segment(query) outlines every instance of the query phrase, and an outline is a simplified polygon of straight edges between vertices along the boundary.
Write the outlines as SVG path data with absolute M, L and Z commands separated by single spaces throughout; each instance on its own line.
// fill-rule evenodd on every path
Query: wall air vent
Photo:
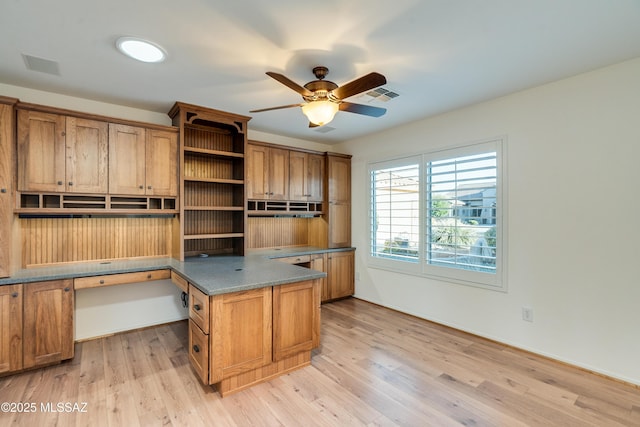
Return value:
M 50 60 L 29 55 L 25 54 L 22 54 L 27 69 L 31 70 L 45 73 L 53 75 L 60 75 L 59 69 L 59 65 L 57 62 Z

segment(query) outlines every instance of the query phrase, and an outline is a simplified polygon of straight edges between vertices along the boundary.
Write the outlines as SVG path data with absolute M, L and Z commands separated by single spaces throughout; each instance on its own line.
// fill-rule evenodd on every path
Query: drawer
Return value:
M 163 270 L 147 271 L 143 272 L 125 273 L 106 275 L 78 278 L 74 279 L 74 286 L 76 290 L 81 289 L 108 286 L 149 281 L 168 279 L 170 278 L 170 270 L 165 269 Z
M 188 287 L 189 289 L 189 285 L 186 279 L 176 273 L 172 271 L 171 272 L 171 276 L 170 276 L 173 283 L 184 292 L 187 293 L 189 292 Z
M 192 321 L 199 326 L 202 331 L 207 335 L 209 332 L 209 297 L 192 285 L 189 285 L 189 316 Z
M 275 260 L 286 263 L 293 264 L 307 263 L 311 261 L 311 256 L 309 255 L 301 255 L 299 256 L 293 256 L 289 257 L 275 258 Z
M 209 384 L 209 336 L 202 331 L 191 319 L 189 322 L 189 359 L 193 367 L 203 384 Z

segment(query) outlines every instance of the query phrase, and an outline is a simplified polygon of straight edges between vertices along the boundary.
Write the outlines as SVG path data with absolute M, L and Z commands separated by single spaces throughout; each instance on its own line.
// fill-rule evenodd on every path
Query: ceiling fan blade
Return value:
M 281 83 L 298 93 L 304 97 L 308 97 L 313 96 L 313 92 L 294 82 L 285 76 L 284 75 L 272 72 L 266 72 L 266 74 Z
M 250 113 L 254 113 L 267 111 L 281 109 L 296 107 L 298 107 L 304 105 L 304 103 L 299 103 L 297 104 L 293 104 L 281 106 L 265 108 L 261 109 L 253 110 L 250 111 Z
M 341 100 L 342 100 L 377 87 L 387 83 L 386 78 L 382 75 L 373 71 L 372 73 L 366 75 L 343 85 L 332 91 L 333 96 Z
M 374 117 L 380 117 L 386 113 L 386 109 L 383 108 L 366 105 L 347 102 L 340 102 L 339 107 L 340 111 L 344 111 L 364 115 Z

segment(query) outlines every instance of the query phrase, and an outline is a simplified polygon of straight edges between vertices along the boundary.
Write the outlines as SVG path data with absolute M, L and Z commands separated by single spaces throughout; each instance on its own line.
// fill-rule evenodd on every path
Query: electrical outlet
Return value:
M 525 321 L 529 322 L 533 322 L 533 309 L 528 307 L 523 307 L 522 310 L 522 319 Z

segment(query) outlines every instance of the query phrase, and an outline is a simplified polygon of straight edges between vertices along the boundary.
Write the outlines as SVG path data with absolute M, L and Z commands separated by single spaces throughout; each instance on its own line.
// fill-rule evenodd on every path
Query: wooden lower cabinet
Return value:
M 326 295 L 328 300 L 341 298 L 353 295 L 355 288 L 354 282 L 355 278 L 355 268 L 354 264 L 355 260 L 354 251 L 348 251 L 332 252 L 328 254 L 327 271 L 327 288 Z
M 217 384 L 217 389 L 222 396 L 248 387 L 310 364 L 311 350 L 319 345 L 320 329 L 320 281 L 315 280 L 245 291 L 209 296 L 209 334 L 205 333 L 191 316 L 189 323 L 189 357 L 195 371 L 204 384 Z
M 0 286 L 0 374 L 22 369 L 22 344 L 23 328 L 22 324 L 23 294 L 23 284 L 16 285 Z
M 42 366 L 73 358 L 74 354 L 74 331 L 73 327 L 74 295 L 73 283 L 72 279 L 24 284 L 23 319 L 23 368 Z
M 16 285 L 0 286 L 0 374 L 61 362 L 74 357 L 74 333 L 73 326 L 74 296 L 73 281 L 69 279 Z

